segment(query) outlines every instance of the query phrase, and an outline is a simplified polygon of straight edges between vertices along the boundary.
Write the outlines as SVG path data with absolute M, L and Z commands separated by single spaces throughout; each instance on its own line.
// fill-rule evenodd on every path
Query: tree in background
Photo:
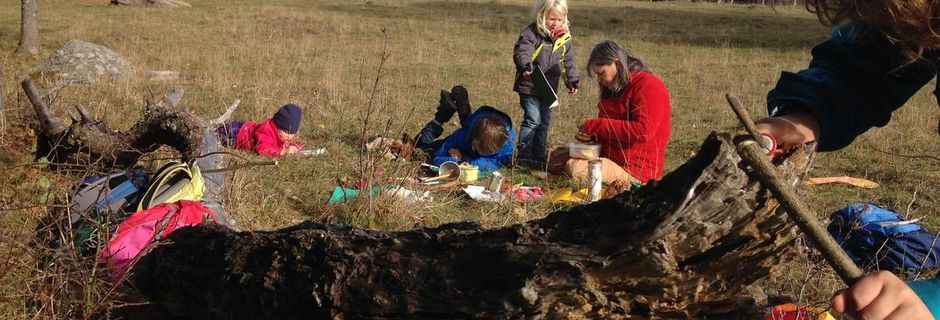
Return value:
M 40 46 L 39 44 L 38 25 L 38 9 L 37 0 L 21 0 L 21 30 L 19 46 L 17 50 L 18 53 L 25 53 L 33 55 L 38 54 Z

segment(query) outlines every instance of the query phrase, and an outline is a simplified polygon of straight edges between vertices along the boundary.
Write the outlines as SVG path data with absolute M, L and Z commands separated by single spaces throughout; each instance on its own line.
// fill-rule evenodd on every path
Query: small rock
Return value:
M 156 81 L 176 80 L 180 78 L 180 72 L 176 71 L 146 71 L 142 74 L 147 80 Z

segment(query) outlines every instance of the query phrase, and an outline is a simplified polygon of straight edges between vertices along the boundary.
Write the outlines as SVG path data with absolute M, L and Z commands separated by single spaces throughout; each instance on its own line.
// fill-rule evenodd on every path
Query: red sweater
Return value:
M 631 84 L 617 97 L 602 99 L 597 106 L 599 110 L 598 117 L 588 120 L 583 127 L 584 132 L 593 135 L 602 146 L 601 155 L 620 165 L 635 178 L 645 183 L 651 180 L 659 179 L 663 173 L 666 147 L 669 139 L 671 124 L 671 105 L 668 90 L 662 81 L 656 76 L 648 72 L 631 72 Z
M 278 134 L 278 130 L 273 121 L 269 119 L 260 123 L 252 122 L 251 121 L 245 122 L 238 132 L 236 138 L 236 149 L 241 150 L 249 150 L 257 152 L 259 154 L 275 157 L 279 157 L 283 149 L 291 145 L 296 146 L 299 150 L 303 145 L 299 142 L 285 143 Z

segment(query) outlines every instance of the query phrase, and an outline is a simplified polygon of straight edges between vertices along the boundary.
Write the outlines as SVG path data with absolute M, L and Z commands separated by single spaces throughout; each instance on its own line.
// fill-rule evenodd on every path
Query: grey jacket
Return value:
M 543 35 L 538 31 L 536 24 L 532 23 L 522 31 L 514 47 L 513 60 L 517 71 L 514 86 L 514 91 L 524 94 L 535 94 L 534 84 L 530 81 L 523 80 L 521 76 L 524 70 L 534 69 L 534 65 L 538 65 L 543 71 L 551 86 L 557 91 L 559 79 L 562 73 L 560 61 L 563 49 L 552 52 L 553 41 L 549 36 Z M 566 88 L 577 88 L 580 79 L 580 75 L 576 65 L 574 51 L 570 40 L 565 45 L 565 51 L 564 62 L 566 70 Z M 535 61 L 531 61 L 532 55 L 540 44 L 544 45 Z

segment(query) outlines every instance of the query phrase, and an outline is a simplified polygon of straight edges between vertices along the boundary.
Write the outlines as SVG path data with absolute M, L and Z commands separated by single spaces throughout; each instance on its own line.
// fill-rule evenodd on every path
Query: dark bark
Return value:
M 21 27 L 20 40 L 17 52 L 35 55 L 39 53 L 40 47 L 38 29 L 38 9 L 37 0 L 21 0 Z
M 173 233 L 133 269 L 132 283 L 151 299 L 155 311 L 193 319 L 250 319 L 499 318 L 621 318 L 632 316 L 679 318 L 738 314 L 757 309 L 747 287 L 767 275 L 783 259 L 796 236 L 796 228 L 756 180 L 748 175 L 728 135 L 711 135 L 695 157 L 656 183 L 617 197 L 551 214 L 545 218 L 498 229 L 484 229 L 473 223 L 460 223 L 404 232 L 384 232 L 308 222 L 278 231 L 237 233 L 218 226 L 189 227 Z M 782 174 L 793 184 L 809 166 L 813 153 L 799 150 L 780 166 Z
M 4 91 L 4 72 L 2 68 L 0 68 L 0 130 L 6 130 L 6 103 Z
M 102 122 L 95 119 L 81 106 L 76 106 L 79 116 L 72 115 L 72 124 L 67 126 L 53 114 L 31 81 L 27 79 L 21 83 L 41 125 L 37 138 L 36 158 L 45 157 L 52 163 L 73 163 L 96 164 L 108 167 L 126 168 L 135 165 L 140 157 L 164 145 L 169 146 L 178 151 L 185 161 L 199 157 L 203 142 L 202 133 L 205 132 L 205 121 L 191 113 L 173 109 L 175 101 L 169 97 L 148 103 L 141 120 L 129 129 L 123 132 L 115 131 Z

